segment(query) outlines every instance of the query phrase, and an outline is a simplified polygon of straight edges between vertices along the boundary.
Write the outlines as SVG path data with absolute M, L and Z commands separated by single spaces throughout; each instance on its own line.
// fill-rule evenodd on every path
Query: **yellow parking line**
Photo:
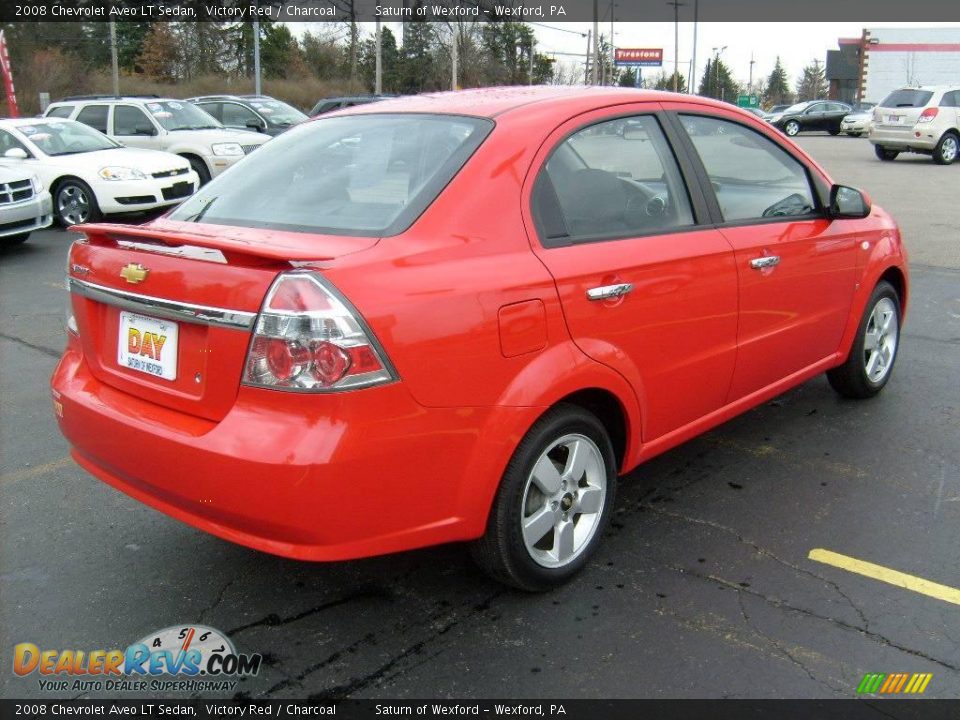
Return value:
M 810 551 L 808 555 L 809 559 L 842 569 L 950 603 L 960 605 L 960 589 L 954 588 L 868 562 L 823 549 L 816 548 Z
M 47 463 L 23 469 L 0 474 L 0 484 L 4 484 L 13 483 L 42 475 L 66 467 L 72 463 L 71 457 L 65 457 L 60 459 Z

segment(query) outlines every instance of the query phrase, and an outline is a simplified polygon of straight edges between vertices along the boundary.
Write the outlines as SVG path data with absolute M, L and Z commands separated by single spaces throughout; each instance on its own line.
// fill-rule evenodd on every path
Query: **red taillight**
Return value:
M 928 123 L 933 121 L 937 117 L 938 113 L 938 108 L 934 107 L 930 107 L 923 110 L 918 120 L 918 124 L 923 123 Z
M 313 272 L 297 271 L 279 276 L 269 291 L 258 319 L 245 366 L 243 383 L 279 389 L 325 392 L 371 386 L 397 379 L 382 352 L 357 311 L 323 278 Z

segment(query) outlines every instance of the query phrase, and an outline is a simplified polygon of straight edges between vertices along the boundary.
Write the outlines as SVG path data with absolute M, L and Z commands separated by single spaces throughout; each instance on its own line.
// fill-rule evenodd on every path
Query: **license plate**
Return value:
M 889 124 L 902 124 L 904 116 L 894 115 L 890 115 L 886 117 Z
M 174 322 L 141 315 L 121 310 L 119 324 L 118 351 L 118 364 L 122 367 L 172 381 L 177 378 L 178 325 Z

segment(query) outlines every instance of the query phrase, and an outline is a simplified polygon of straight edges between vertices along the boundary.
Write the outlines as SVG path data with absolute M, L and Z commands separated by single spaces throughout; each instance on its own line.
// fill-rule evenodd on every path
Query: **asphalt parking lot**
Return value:
M 182 623 L 203 623 L 225 631 L 241 651 L 263 653 L 266 667 L 234 691 L 250 697 L 517 698 L 852 697 L 865 673 L 932 672 L 925 696 L 960 698 L 960 605 L 808 559 L 811 549 L 826 549 L 954 588 L 960 587 L 960 231 L 955 208 L 960 166 L 940 167 L 919 155 L 881 164 L 866 140 L 818 135 L 798 139 L 840 182 L 864 188 L 900 221 L 911 257 L 913 293 L 895 375 L 883 395 L 867 403 L 840 400 L 821 377 L 641 467 L 622 483 L 612 528 L 595 561 L 570 586 L 540 597 L 502 589 L 473 568 L 463 547 L 451 546 L 349 563 L 310 564 L 284 560 L 233 545 L 171 520 L 102 484 L 72 464 L 50 408 L 48 381 L 63 343 L 63 276 L 68 233 L 38 232 L 26 245 L 0 252 L 0 668 L 3 697 L 70 697 L 79 693 L 44 694 L 35 679 L 16 678 L 10 670 L 13 644 L 30 641 L 44 648 L 121 648 L 154 630 Z

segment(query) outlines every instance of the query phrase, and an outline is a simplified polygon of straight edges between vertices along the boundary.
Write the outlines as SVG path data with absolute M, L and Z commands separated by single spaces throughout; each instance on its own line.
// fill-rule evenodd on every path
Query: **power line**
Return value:
M 554 26 L 543 23 L 530 21 L 526 24 L 542 27 L 549 29 L 568 33 L 577 35 L 581 37 L 586 37 L 587 33 Z

